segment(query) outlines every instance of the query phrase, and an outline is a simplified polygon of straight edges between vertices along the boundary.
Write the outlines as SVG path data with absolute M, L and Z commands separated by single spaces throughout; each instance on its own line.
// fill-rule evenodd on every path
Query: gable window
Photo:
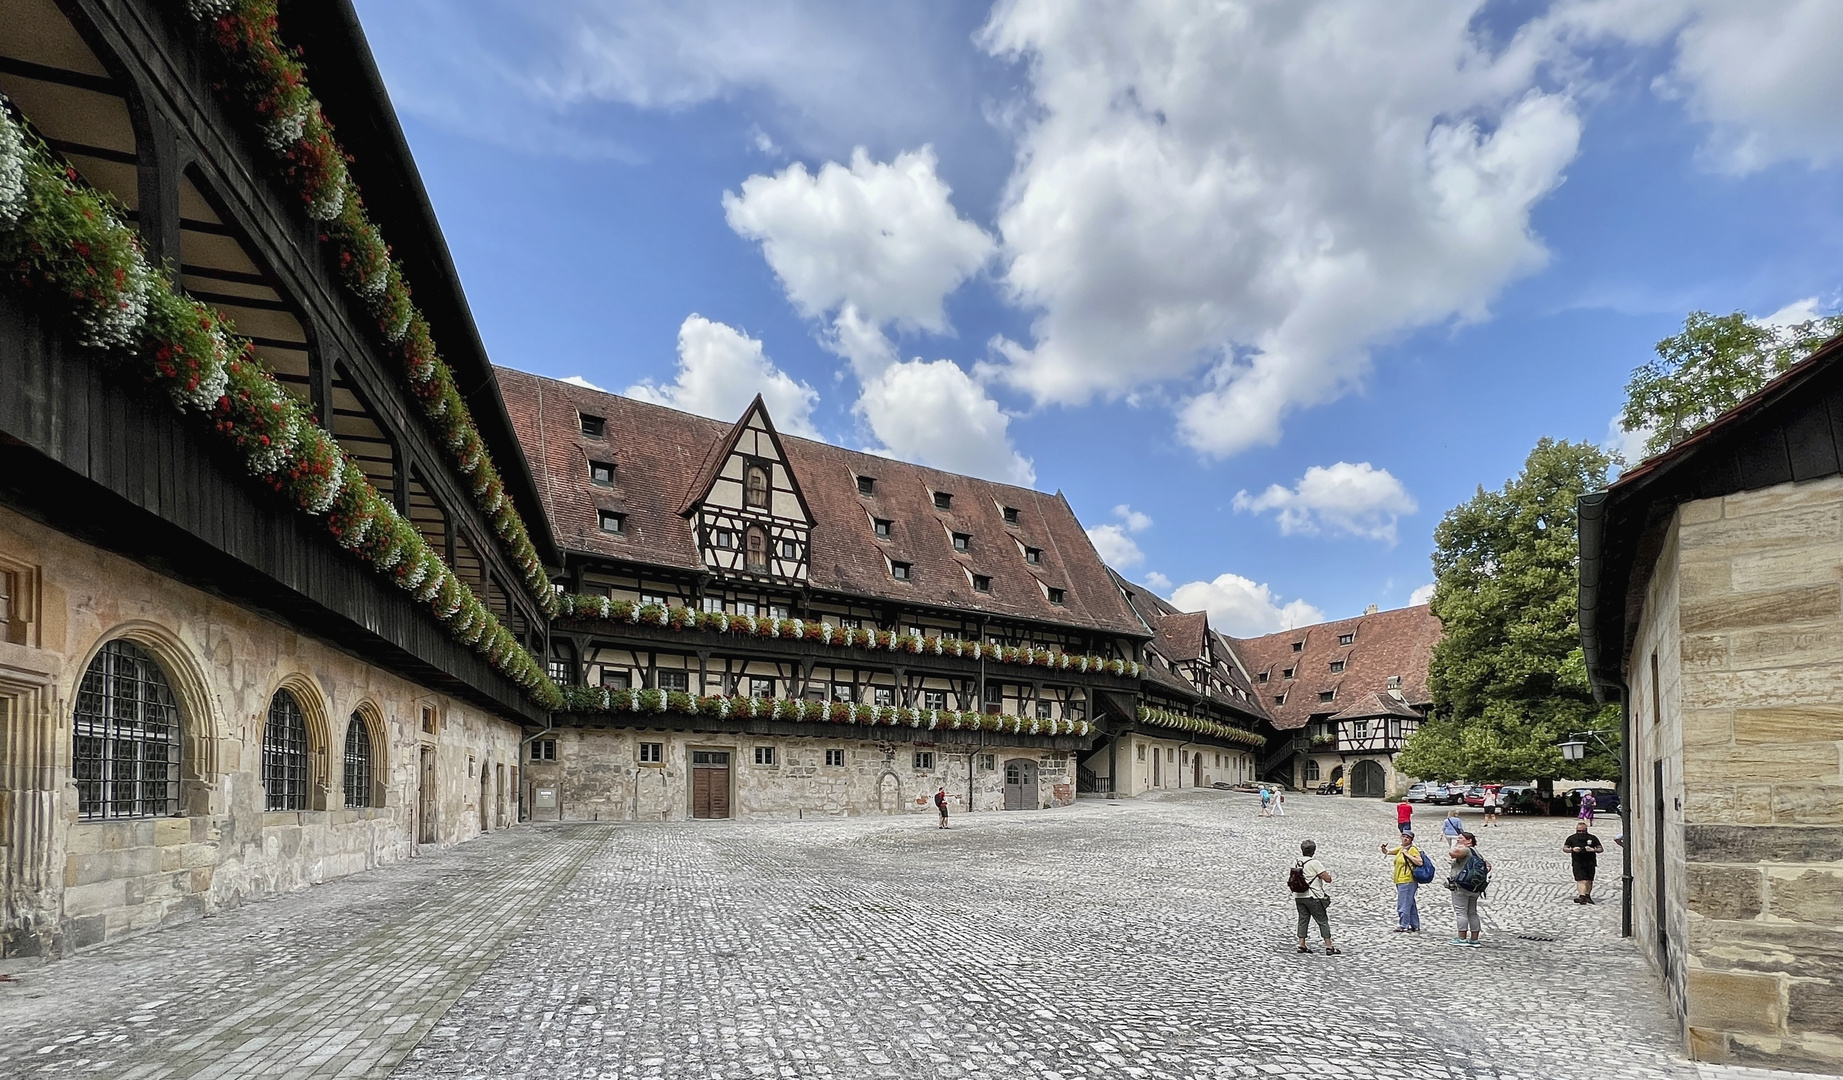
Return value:
M 984 575 L 972 575 L 972 586 L 975 591 L 982 592 L 991 592 L 991 577 Z
M 600 486 L 612 486 L 616 467 L 611 463 L 595 461 L 590 461 L 590 475 L 591 483 Z
M 754 748 L 754 763 L 759 766 L 772 766 L 776 764 L 776 749 L 771 746 L 758 746 Z
M 720 549 L 734 549 L 736 545 L 735 533 L 728 529 L 714 529 L 711 533 L 711 546 Z
M 886 539 L 890 537 L 893 524 L 892 521 L 885 519 L 874 519 L 874 531 L 877 538 Z
M 654 742 L 640 742 L 638 746 L 638 762 L 645 764 L 663 764 L 663 744 Z
M 557 740 L 553 738 L 535 739 L 530 745 L 529 761 L 537 762 L 554 762 L 557 758 Z
M 581 433 L 585 436 L 593 438 L 604 438 L 606 422 L 604 417 L 583 413 L 579 413 L 579 422 Z
M 767 539 L 765 534 L 760 528 L 752 527 L 746 531 L 746 543 L 745 560 L 747 571 L 755 573 L 766 573 L 768 569 Z
M 1039 565 L 1041 562 L 1042 549 L 1031 547 L 1027 547 L 1024 551 L 1025 562 L 1031 565 Z
M 1354 640 L 1354 633 L 1347 633 L 1339 636 L 1338 643 L 1341 646 L 1350 646 Z
M 936 509 L 947 510 L 951 509 L 953 495 L 949 493 L 937 491 L 933 493 L 933 503 Z
M 931 771 L 934 767 L 934 753 L 930 751 L 918 751 L 913 754 L 914 768 L 919 771 Z
M 74 715 L 73 776 L 77 784 L 79 817 L 84 820 L 168 815 L 178 812 L 178 784 L 181 745 L 179 713 L 164 672 L 150 654 L 131 642 L 120 639 L 108 642 L 87 669 L 79 687 Z
M 624 514 L 604 510 L 598 512 L 599 529 L 604 533 L 619 534 L 624 532 Z
M 1401 688 L 1402 678 L 1400 675 L 1393 675 L 1388 677 L 1387 684 L 1387 689 L 1394 690 L 1398 690 Z
M 1334 674 L 1341 673 L 1345 670 L 1346 665 L 1346 661 L 1342 660 L 1330 661 L 1329 668 L 1330 672 Z
M 893 578 L 900 581 L 908 581 L 911 577 L 911 564 L 904 562 L 891 562 L 891 573 Z
M 960 533 L 953 533 L 952 538 L 953 548 L 957 551 L 965 552 L 969 550 L 971 538 L 970 534 Z
M 1335 690 L 1320 691 L 1317 699 L 1321 702 L 1332 702 L 1335 698 Z
M 874 494 L 876 481 L 873 477 L 860 475 L 856 477 L 857 490 L 859 494 L 867 496 Z
M 1016 508 L 1010 507 L 1002 507 L 1003 519 L 1007 525 L 1016 525 L 1019 521 L 1019 512 Z
M 681 670 L 659 670 L 656 675 L 658 689 L 670 692 L 687 692 L 689 688 L 688 681 L 688 672 Z
M 1055 605 L 1063 605 L 1066 601 L 1066 593 L 1064 589 L 1058 588 L 1047 588 L 1047 597 L 1049 602 Z
M 751 508 L 766 509 L 769 505 L 770 492 L 768 471 L 764 466 L 757 464 L 749 464 L 745 470 L 745 505 Z
M 780 547 L 780 554 L 783 559 L 797 559 L 799 556 L 799 545 L 796 541 L 788 540 L 782 540 Z

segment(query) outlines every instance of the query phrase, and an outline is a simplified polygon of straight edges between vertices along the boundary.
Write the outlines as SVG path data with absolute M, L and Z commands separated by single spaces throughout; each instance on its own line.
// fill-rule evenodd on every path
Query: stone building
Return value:
M 541 727 L 553 689 L 526 648 L 541 649 L 549 604 L 541 561 L 557 562 L 538 500 L 436 226 L 349 4 L 290 5 L 286 41 L 213 32 L 192 5 L 133 0 L 2 0 L 0 7 L 0 389 L 0 956 L 44 955 L 403 858 L 427 844 L 450 844 L 516 819 L 522 727 Z M 263 79 L 287 76 L 293 44 L 305 46 L 318 103 L 287 86 L 289 115 L 269 117 L 252 103 Z
M 568 601 L 552 632 L 552 672 L 570 686 L 570 706 L 532 746 L 525 780 L 537 815 L 604 820 L 931 811 L 931 795 L 945 787 L 953 810 L 1032 809 L 1069 804 L 1087 776 L 1075 759 L 1102 735 L 1163 731 L 1157 746 L 1195 776 L 1207 748 L 1211 780 L 1233 774 L 1233 743 L 1178 734 L 1140 696 L 1169 662 L 1140 666 L 1154 633 L 1129 604 L 1063 498 L 780 435 L 759 397 L 733 425 L 502 368 L 499 379 L 539 480 L 563 554 Z M 1177 700 L 1198 698 L 1180 679 Z M 1259 720 L 1243 688 L 1242 712 Z
M 1843 1073 L 1843 434 L 1843 339 L 1836 339 L 1743 403 L 1670 450 L 1624 473 L 1608 490 L 1582 498 L 1580 626 L 1595 692 L 1624 704 L 1626 925 L 1668 986 L 1695 1058 Z
M 1427 604 L 1386 611 L 1372 608 L 1361 616 L 1298 628 L 1235 643 L 1251 669 L 1254 688 L 1278 735 L 1261 764 L 1262 777 L 1309 789 L 1326 782 L 1340 782 L 1346 797 L 1399 797 L 1413 781 L 1395 769 L 1394 760 L 1432 706 L 1426 674 L 1442 629 Z

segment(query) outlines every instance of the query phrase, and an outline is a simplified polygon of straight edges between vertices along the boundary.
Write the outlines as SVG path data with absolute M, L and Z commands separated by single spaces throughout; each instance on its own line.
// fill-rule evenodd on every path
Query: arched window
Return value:
M 752 508 L 768 508 L 770 491 L 769 479 L 767 469 L 760 465 L 750 464 L 745 471 L 745 505 Z
M 1320 780 L 1320 764 L 1315 760 L 1311 759 L 1307 759 L 1304 769 L 1306 782 L 1315 782 Z
M 179 812 L 180 727 L 178 710 L 165 674 L 151 655 L 131 641 L 110 640 L 87 668 L 78 690 L 74 718 L 73 773 L 77 784 L 79 819 L 90 820 L 174 815 Z
M 307 735 L 305 716 L 299 702 L 290 690 L 283 688 L 276 692 L 270 704 L 262 742 L 262 767 L 267 811 L 307 809 L 308 777 Z
M 372 777 L 373 765 L 371 739 L 366 720 L 360 713 L 354 712 L 349 720 L 345 743 L 343 780 L 345 803 L 348 808 L 372 807 Z
M 765 574 L 768 570 L 768 561 L 767 542 L 765 534 L 760 528 L 752 527 L 747 530 L 745 555 L 747 571 Z

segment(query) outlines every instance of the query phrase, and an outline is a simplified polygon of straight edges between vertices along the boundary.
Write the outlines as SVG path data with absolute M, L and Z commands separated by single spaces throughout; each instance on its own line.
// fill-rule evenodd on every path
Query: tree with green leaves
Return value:
M 1687 315 L 1682 332 L 1655 344 L 1656 359 L 1636 369 L 1627 388 L 1627 401 L 1620 419 L 1626 432 L 1648 431 L 1646 456 L 1662 452 L 1747 397 L 1810 353 L 1818 345 L 1843 330 L 1843 314 L 1775 326 L 1753 320 L 1740 311 L 1719 318 L 1701 310 Z
M 1590 739 L 1590 757 L 1565 767 L 1556 744 L 1573 732 L 1597 731 L 1616 749 L 1618 742 L 1618 707 L 1595 703 L 1589 686 L 1576 617 L 1578 580 L 1577 497 L 1605 486 L 1612 458 L 1594 445 L 1544 439 L 1530 452 L 1521 474 L 1496 491 L 1479 490 L 1472 499 L 1448 512 L 1435 531 L 1433 612 L 1442 622 L 1443 632 L 1428 671 L 1434 710 L 1396 761 L 1405 774 L 1436 780 L 1518 781 L 1617 777 L 1617 757 Z

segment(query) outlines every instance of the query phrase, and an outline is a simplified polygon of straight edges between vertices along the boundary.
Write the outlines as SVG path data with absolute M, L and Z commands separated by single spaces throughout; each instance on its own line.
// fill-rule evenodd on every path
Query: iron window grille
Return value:
M 345 804 L 349 809 L 373 806 L 371 794 L 372 776 L 372 746 L 367 724 L 363 717 L 356 712 L 350 717 L 345 742 L 343 779 Z
M 931 771 L 934 767 L 934 753 L 929 751 L 919 751 L 914 753 L 914 769 L 921 771 Z
M 262 742 L 263 777 L 266 795 L 265 806 L 270 811 L 307 810 L 308 772 L 307 738 L 304 713 L 292 692 L 284 688 L 277 691 L 270 704 Z
M 842 749 L 827 749 L 825 753 L 825 764 L 829 767 L 842 767 L 845 763 L 845 751 Z
M 73 775 L 78 787 L 78 807 L 80 820 L 167 816 L 179 813 L 180 717 L 165 675 L 152 656 L 132 642 L 117 639 L 106 644 L 86 671 L 78 691 L 74 717 Z

